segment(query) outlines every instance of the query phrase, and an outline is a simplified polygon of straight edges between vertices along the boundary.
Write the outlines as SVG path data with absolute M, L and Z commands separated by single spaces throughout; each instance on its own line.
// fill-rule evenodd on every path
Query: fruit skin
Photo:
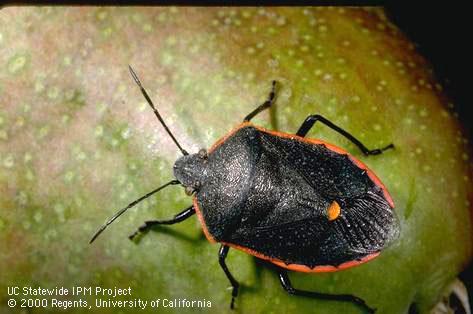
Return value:
M 146 300 L 169 298 L 205 299 L 213 302 L 209 312 L 228 311 L 227 283 L 223 273 L 218 271 L 217 248 L 203 240 L 197 220 L 169 228 L 161 228 L 144 236 L 137 246 L 125 238 L 146 219 L 170 216 L 190 203 L 180 189 L 171 189 L 126 214 L 91 248 L 87 243 L 95 228 L 118 208 L 171 178 L 173 161 L 180 155 L 144 102 L 128 74 L 126 65 L 131 63 L 183 146 L 190 152 L 209 146 L 266 98 L 268 85 L 274 78 L 282 84 L 275 108 L 254 121 L 261 126 L 293 133 L 308 114 L 319 113 L 341 125 L 371 147 L 393 142 L 397 149 L 381 157 L 363 158 L 352 144 L 324 127 L 318 127 L 307 136 L 321 138 L 344 148 L 360 158 L 383 180 L 394 200 L 401 223 L 401 238 L 374 261 L 336 274 L 292 275 L 296 287 L 334 293 L 355 293 L 383 313 L 405 313 L 412 301 L 425 313 L 438 301 L 439 295 L 471 258 L 471 161 L 466 139 L 440 86 L 436 82 L 429 66 L 379 8 L 49 8 L 8 7 L 0 11 L 0 53 L 5 61 L 0 71 L 0 243 L 0 270 L 0 292 L 13 285 L 132 287 L 133 296 Z M 274 273 L 240 252 L 231 252 L 227 265 L 244 286 L 236 304 L 240 312 L 312 312 L 315 306 L 319 313 L 359 313 L 351 304 L 317 301 L 289 296 L 281 289 Z M 0 312 L 8 312 L 5 294 L 0 296 Z M 186 308 L 159 308 L 164 312 L 191 312 Z M 115 309 L 100 310 L 107 314 Z

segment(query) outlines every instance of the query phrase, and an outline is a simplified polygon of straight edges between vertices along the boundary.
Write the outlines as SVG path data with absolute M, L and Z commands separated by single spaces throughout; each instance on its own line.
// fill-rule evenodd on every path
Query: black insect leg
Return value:
M 375 313 L 375 309 L 371 308 L 366 304 L 364 300 L 355 296 L 347 294 L 328 294 L 309 291 L 301 290 L 293 288 L 286 270 L 280 268 L 279 273 L 279 278 L 282 286 L 289 294 L 308 297 L 321 299 L 338 301 L 351 302 L 362 307 L 370 313 Z
M 269 94 L 268 98 L 264 103 L 260 105 L 244 118 L 244 122 L 248 122 L 259 113 L 266 109 L 270 108 L 273 103 L 275 96 L 275 91 L 276 81 L 272 81 L 272 86 L 270 94 Z
M 320 115 L 309 115 L 305 120 L 297 132 L 296 135 L 303 137 L 305 136 L 315 123 L 315 122 L 319 121 L 329 127 L 333 130 L 339 133 L 344 136 L 352 142 L 359 147 L 360 150 L 366 155 L 376 155 L 380 154 L 385 150 L 394 148 L 394 144 L 390 144 L 383 148 L 370 150 L 357 139 L 352 135 L 346 131 Z
M 181 222 L 195 214 L 195 210 L 193 206 L 190 206 L 190 207 L 179 213 L 175 215 L 172 219 L 166 220 L 155 220 L 145 221 L 145 223 L 138 228 L 134 233 L 129 236 L 130 241 L 131 240 L 139 234 L 147 231 L 151 228 L 156 225 L 169 225 Z
M 233 288 L 232 291 L 232 297 L 230 307 L 232 310 L 234 307 L 234 303 L 235 299 L 238 294 L 239 284 L 235 279 L 228 269 L 226 265 L 225 260 L 227 256 L 229 250 L 229 246 L 225 245 L 222 245 L 219 251 L 219 263 L 221 267 L 225 273 Z

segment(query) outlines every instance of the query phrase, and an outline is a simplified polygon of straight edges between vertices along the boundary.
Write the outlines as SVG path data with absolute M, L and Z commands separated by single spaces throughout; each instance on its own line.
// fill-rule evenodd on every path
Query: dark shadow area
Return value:
M 470 24 L 469 10 L 461 6 L 437 5 L 427 4 L 423 6 L 401 5 L 390 2 L 386 7 L 388 15 L 392 20 L 416 45 L 417 50 L 430 61 L 433 67 L 435 75 L 445 88 L 445 92 L 453 101 L 460 120 L 471 137 L 473 130 L 473 111 L 471 101 L 471 93 L 470 80 L 466 77 L 470 72 L 471 53 L 469 32 Z

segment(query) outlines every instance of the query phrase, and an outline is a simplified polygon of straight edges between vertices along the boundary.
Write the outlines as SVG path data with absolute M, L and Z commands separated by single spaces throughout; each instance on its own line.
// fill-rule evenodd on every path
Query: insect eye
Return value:
M 206 159 L 208 158 L 208 154 L 206 150 L 204 149 L 200 149 L 198 153 L 199 157 L 202 159 Z
M 185 186 L 185 191 L 186 195 L 191 196 L 193 194 L 194 190 L 195 189 L 189 186 L 187 186 L 186 188 Z

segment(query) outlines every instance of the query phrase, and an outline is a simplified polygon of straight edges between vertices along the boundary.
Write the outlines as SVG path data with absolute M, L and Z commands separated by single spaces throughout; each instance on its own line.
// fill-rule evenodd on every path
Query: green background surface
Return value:
M 149 310 L 165 313 L 200 312 L 229 313 L 230 287 L 217 262 L 218 246 L 208 244 L 195 217 L 173 227 L 155 229 L 134 243 L 126 239 L 144 220 L 171 216 L 192 203 L 180 187 L 172 187 L 132 209 L 105 232 L 92 246 L 87 243 L 94 231 L 119 208 L 172 178 L 172 164 L 180 153 L 155 119 L 129 75 L 127 65 L 131 63 L 183 146 L 190 152 L 209 146 L 230 129 L 267 96 L 271 80 L 280 82 L 276 107 L 255 118 L 256 125 L 293 133 L 308 114 L 320 113 L 351 132 L 372 148 L 393 142 L 397 148 L 381 156 L 364 158 L 352 143 L 319 125 L 308 135 L 336 143 L 361 159 L 380 177 L 392 195 L 401 224 L 401 237 L 375 260 L 355 268 L 332 274 L 291 274 L 294 286 L 320 292 L 357 294 L 382 313 L 405 313 L 413 301 L 424 314 L 437 302 L 445 286 L 450 283 L 471 258 L 471 162 L 466 139 L 448 101 L 425 60 L 416 53 L 415 48 L 386 17 L 380 8 L 113 8 L 11 7 L 0 10 L 0 314 L 14 311 L 7 306 L 7 286 L 56 287 L 90 286 L 132 288 L 132 297 L 149 301 L 159 299 L 211 300 L 212 308 L 161 308 Z M 226 263 L 243 286 L 236 302 L 236 313 L 361 313 L 360 309 L 350 304 L 320 301 L 289 296 L 282 290 L 275 273 L 250 256 L 232 249 Z M 23 309 L 23 313 L 64 312 L 51 309 Z M 133 312 L 137 310 L 94 309 L 104 313 Z M 80 313 L 86 310 L 78 308 L 66 311 Z M 96 296 L 84 298 L 92 305 Z

